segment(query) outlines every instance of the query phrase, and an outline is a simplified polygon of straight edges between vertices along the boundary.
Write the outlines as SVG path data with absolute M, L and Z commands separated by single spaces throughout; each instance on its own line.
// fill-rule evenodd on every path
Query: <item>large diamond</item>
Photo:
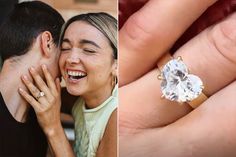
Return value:
M 162 80 L 161 85 L 161 90 L 165 98 L 166 98 L 172 101 L 183 102 L 191 101 L 196 98 L 201 94 L 203 88 L 203 84 L 200 78 L 194 75 L 190 74 L 188 74 L 188 70 L 186 66 L 181 59 L 172 59 L 165 65 L 161 71 Z

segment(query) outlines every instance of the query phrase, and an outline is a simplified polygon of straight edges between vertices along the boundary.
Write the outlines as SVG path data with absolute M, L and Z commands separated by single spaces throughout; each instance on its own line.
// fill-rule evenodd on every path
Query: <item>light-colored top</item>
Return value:
M 78 157 L 95 157 L 100 142 L 103 137 L 108 121 L 113 111 L 117 108 L 118 102 L 118 86 L 116 85 L 112 92 L 112 95 L 100 105 L 98 107 L 91 109 L 86 109 L 84 100 L 81 98 L 78 99 L 72 109 L 72 114 L 75 121 L 75 141 L 74 150 L 77 156 Z

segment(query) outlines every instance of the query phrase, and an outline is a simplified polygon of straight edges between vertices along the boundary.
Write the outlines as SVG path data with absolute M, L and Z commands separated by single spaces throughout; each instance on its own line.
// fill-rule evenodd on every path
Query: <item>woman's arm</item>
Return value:
M 60 121 L 60 117 L 61 97 L 61 89 L 59 79 L 54 80 L 50 74 L 46 66 L 42 66 L 43 73 L 46 79 L 46 84 L 36 70 L 34 68 L 30 68 L 30 73 L 36 83 L 34 85 L 26 76 L 22 77 L 22 80 L 32 95 L 29 94 L 24 90 L 20 88 L 19 92 L 24 99 L 33 107 L 37 117 L 37 119 L 42 129 L 47 137 L 49 143 L 53 152 L 56 157 L 74 157 L 74 154 L 69 142 L 68 141 Z M 44 93 L 44 94 L 40 96 L 40 91 Z
M 65 134 L 63 127 L 60 124 L 54 131 L 53 129 L 50 133 L 46 133 L 47 138 L 50 146 L 50 148 L 55 157 L 75 157 L 74 153 L 68 140 Z
M 112 114 L 108 122 L 103 138 L 100 143 L 98 149 L 96 157 L 116 157 L 117 155 L 117 108 Z

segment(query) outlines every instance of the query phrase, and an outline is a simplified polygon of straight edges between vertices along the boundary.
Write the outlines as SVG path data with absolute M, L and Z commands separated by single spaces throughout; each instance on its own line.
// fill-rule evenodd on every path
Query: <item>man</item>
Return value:
M 39 65 L 46 64 L 54 79 L 58 76 L 58 68 L 59 48 L 58 50 L 60 30 L 64 22 L 64 20 L 58 12 L 49 6 L 39 1 L 35 1 L 33 2 L 26 2 L 17 4 L 13 10 L 0 27 L 0 51 L 3 60 L 3 64 L 0 76 L 0 152 L 0 156 L 7 156 L 38 157 L 46 156 L 47 146 L 47 141 L 45 136 L 38 124 L 34 111 L 18 93 L 18 87 L 25 89 L 20 77 L 24 74 L 28 76 L 28 78 L 32 80 L 28 70 L 32 66 L 42 74 Z
M 13 9 L 14 5 L 18 3 L 18 0 L 0 0 L 0 26 L 3 21 L 5 17 L 6 19 L 7 14 Z M 1 70 L 2 61 L 1 56 L 1 52 L 0 54 L 0 68 Z

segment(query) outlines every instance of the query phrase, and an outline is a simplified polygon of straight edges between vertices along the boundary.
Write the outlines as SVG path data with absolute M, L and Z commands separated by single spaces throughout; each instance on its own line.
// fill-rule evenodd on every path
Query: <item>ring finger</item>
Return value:
M 48 103 L 46 98 L 44 98 L 46 97 L 41 95 L 40 97 L 40 93 L 41 91 L 34 85 L 33 84 L 28 78 L 26 75 L 23 75 L 22 78 L 23 82 L 30 92 L 34 97 L 34 98 L 42 104 L 46 104 Z M 45 92 L 44 94 L 46 94 Z
M 36 68 L 31 67 L 29 70 L 31 75 L 33 78 L 36 84 L 39 89 L 40 90 L 45 93 L 45 94 L 48 99 L 49 100 L 53 99 L 53 97 L 50 89 L 49 88 L 38 73 L 37 72 L 35 69 Z
M 235 29 L 236 25 L 236 14 L 234 14 L 218 24 L 207 29 L 187 43 L 176 52 L 173 56 L 181 56 L 184 62 L 190 70 L 192 74 L 198 75 L 204 83 L 205 88 L 204 93 L 209 96 L 212 95 L 233 81 L 236 76 L 236 54 L 235 56 L 236 47 L 235 43 L 236 39 L 236 33 Z M 160 85 L 160 81 L 157 81 L 157 68 L 136 81 L 124 87 L 119 90 L 120 113 L 128 116 L 121 116 L 120 125 L 127 125 L 127 122 L 133 125 L 132 121 L 138 122 L 142 128 L 158 127 L 169 124 L 189 113 L 189 105 L 185 104 L 181 105 L 181 106 L 169 101 L 161 99 Z

